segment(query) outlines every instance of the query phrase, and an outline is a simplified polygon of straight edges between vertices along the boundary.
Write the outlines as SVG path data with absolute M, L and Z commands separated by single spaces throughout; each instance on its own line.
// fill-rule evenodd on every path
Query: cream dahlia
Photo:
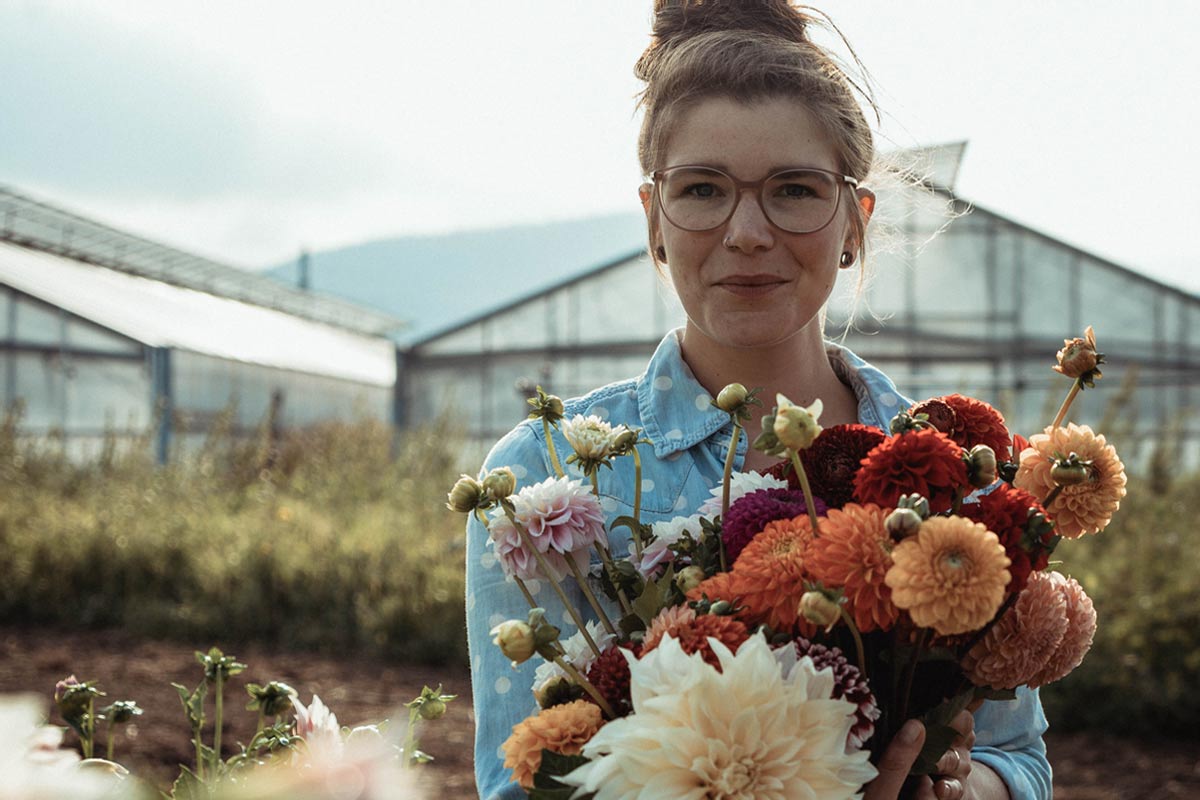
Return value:
M 1050 473 L 1057 458 L 1074 452 L 1082 460 L 1091 462 L 1088 481 L 1072 486 L 1066 486 L 1047 508 L 1056 525 L 1056 534 L 1072 539 L 1098 532 L 1108 525 L 1126 493 L 1126 477 L 1123 465 L 1113 447 L 1107 443 L 1104 436 L 1093 432 L 1089 426 L 1079 426 L 1071 423 L 1064 427 L 1051 427 L 1029 439 L 1029 446 L 1020 455 L 1020 465 L 1013 484 L 1044 500 L 1057 486 Z
M 599 462 L 608 458 L 614 451 L 617 438 L 629 430 L 623 425 L 614 426 L 594 415 L 587 417 L 577 414 L 571 419 L 560 423 L 560 430 L 571 446 L 581 462 Z
M 630 657 L 633 715 L 608 722 L 583 748 L 583 756 L 594 759 L 561 779 L 566 783 L 594 793 L 596 800 L 676 798 L 743 800 L 840 800 L 859 796 L 860 787 L 877 774 L 865 751 L 846 752 L 846 740 L 856 715 L 854 703 L 832 697 L 834 678 L 832 670 L 817 670 L 809 658 L 800 658 L 785 672 L 763 636 L 755 635 L 734 654 L 718 641 L 711 642 L 723 669 L 719 673 L 697 654 L 689 655 L 670 637 L 639 661 Z
M 892 590 L 892 600 L 899 609 L 907 610 L 917 625 L 932 628 L 940 635 L 947 636 L 976 630 L 988 622 L 1000 608 L 1010 576 L 1008 569 L 1010 562 L 996 535 L 981 525 L 964 517 L 935 517 L 925 521 L 916 535 L 903 540 L 892 551 L 893 564 L 884 581 Z

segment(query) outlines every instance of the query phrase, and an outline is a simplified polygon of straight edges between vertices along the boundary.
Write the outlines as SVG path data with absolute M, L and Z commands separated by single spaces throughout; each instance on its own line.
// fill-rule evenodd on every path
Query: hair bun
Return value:
M 728 31 L 749 31 L 776 36 L 793 41 L 807 41 L 807 27 L 815 18 L 795 7 L 787 0 L 655 0 L 654 9 L 653 40 L 635 66 L 636 75 L 644 80 L 648 80 L 651 67 L 659 50 L 700 34 Z

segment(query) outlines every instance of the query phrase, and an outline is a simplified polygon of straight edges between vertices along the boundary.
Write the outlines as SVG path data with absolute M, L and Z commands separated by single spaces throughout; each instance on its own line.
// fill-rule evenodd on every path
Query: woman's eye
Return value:
M 779 194 L 784 197 L 802 199 L 817 196 L 817 193 L 809 186 L 802 184 L 793 183 L 780 186 Z
M 715 184 L 711 183 L 694 183 L 685 187 L 682 193 L 684 196 L 688 196 L 700 198 L 711 198 L 717 196 L 718 190 Z

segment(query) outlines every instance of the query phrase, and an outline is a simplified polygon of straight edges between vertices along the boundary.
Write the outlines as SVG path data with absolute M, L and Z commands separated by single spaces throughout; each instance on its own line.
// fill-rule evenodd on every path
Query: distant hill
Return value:
M 333 250 L 313 252 L 310 256 L 310 288 L 375 308 L 409 321 L 412 326 L 395 337 L 402 343 L 411 342 L 600 265 L 628 255 L 645 246 L 645 219 L 639 212 L 551 223 L 378 240 Z M 266 269 L 269 276 L 294 286 L 298 283 L 298 263 L 294 261 Z

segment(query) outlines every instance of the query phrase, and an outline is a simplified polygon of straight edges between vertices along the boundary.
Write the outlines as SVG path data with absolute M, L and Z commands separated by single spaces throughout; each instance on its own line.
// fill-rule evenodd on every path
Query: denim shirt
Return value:
M 641 521 L 651 522 L 694 513 L 721 481 L 732 430 L 728 415 L 709 405 L 713 397 L 698 383 L 681 356 L 677 330 L 664 337 L 642 376 L 608 385 L 565 403 L 566 416 L 591 415 L 642 430 L 652 444 L 638 446 L 643 465 Z M 515 725 L 538 709 L 531 690 L 538 657 L 514 668 L 490 639 L 489 630 L 506 619 L 525 619 L 530 607 L 513 581 L 507 580 L 491 549 L 486 528 L 472 516 L 467 525 L 466 568 L 466 608 L 476 728 L 475 771 L 480 797 L 488 800 L 526 797 L 524 791 L 513 781 L 500 749 Z M 998 772 L 1016 800 L 1051 797 L 1051 772 L 1042 738 L 1047 724 L 1037 692 L 1020 689 L 1016 701 L 986 702 L 976 713 L 976 744 L 971 756 Z M 891 416 L 910 405 L 885 375 L 843 347 L 827 342 L 827 354 L 838 377 L 856 392 L 860 422 L 887 430 Z M 508 465 L 518 478 L 518 488 L 542 481 L 553 473 L 540 421 L 522 422 L 494 446 L 482 470 Z M 600 503 L 609 520 L 632 512 L 635 472 L 631 458 L 619 458 L 612 469 L 599 470 Z M 534 580 L 527 586 L 565 639 L 577 630 L 551 586 Z M 567 578 L 562 587 L 586 621 L 595 618 L 573 579 Z M 626 527 L 615 529 L 609 545 L 614 557 L 626 556 L 630 544 Z M 557 431 L 554 441 L 562 462 L 572 449 Z M 740 437 L 735 468 L 740 469 L 748 446 L 745 437 Z M 583 479 L 578 470 L 567 466 L 568 476 Z M 606 610 L 614 620 L 618 614 L 614 608 Z

